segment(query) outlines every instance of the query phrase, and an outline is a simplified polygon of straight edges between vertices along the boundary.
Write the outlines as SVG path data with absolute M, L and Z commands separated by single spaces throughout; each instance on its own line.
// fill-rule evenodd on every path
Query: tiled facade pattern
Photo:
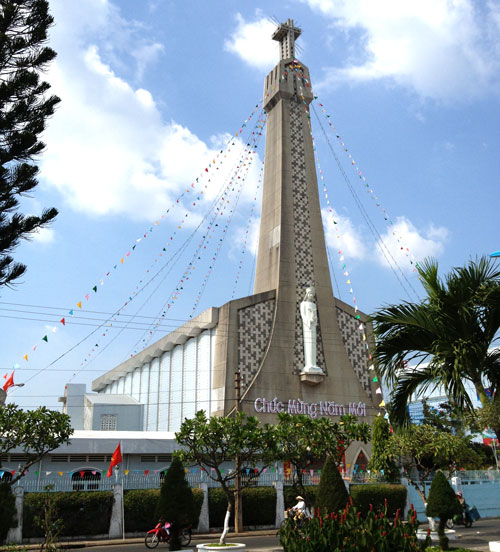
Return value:
M 249 384 L 256 373 L 262 361 L 270 337 L 275 307 L 275 300 L 273 299 L 244 308 L 238 310 L 238 368 L 240 372 L 241 391 L 246 390 Z
M 292 173 L 295 244 L 296 276 L 296 295 L 297 299 L 296 306 L 295 329 L 295 373 L 300 373 L 304 366 L 303 331 L 302 319 L 300 313 L 300 303 L 303 299 L 306 287 L 314 284 L 311 232 L 309 219 L 306 215 L 309 211 L 307 188 L 304 144 L 303 113 L 303 105 L 292 99 L 289 103 L 290 109 L 290 145 Z M 321 336 L 320 321 L 318 315 L 317 338 L 317 364 L 326 373 L 326 367 Z
M 368 355 L 366 347 L 366 342 L 362 340 L 363 332 L 359 330 L 360 322 L 340 308 L 336 308 L 337 318 L 341 333 L 345 349 L 347 352 L 351 365 L 359 380 L 363 388 L 367 393 L 370 398 L 372 398 L 370 375 L 368 368 Z

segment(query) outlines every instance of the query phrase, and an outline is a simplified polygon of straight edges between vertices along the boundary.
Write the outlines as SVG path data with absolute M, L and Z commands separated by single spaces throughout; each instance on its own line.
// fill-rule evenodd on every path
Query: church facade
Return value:
M 267 114 L 267 126 L 262 206 L 254 290 L 253 294 L 207 310 L 93 382 L 91 390 L 109 398 L 108 418 L 94 419 L 95 408 L 90 400 L 83 421 L 86 429 L 100 429 L 104 420 L 109 430 L 113 399 L 122 396 L 142 407 L 142 430 L 147 431 L 177 431 L 184 418 L 193 416 L 197 410 L 203 409 L 210 415 L 231 415 L 235 409 L 235 380 L 239 386 L 239 409 L 272 423 L 279 412 L 305 414 L 312 417 L 327 416 L 337 419 L 344 414 L 354 414 L 369 424 L 380 411 L 369 358 L 370 329 L 365 314 L 334 297 L 330 278 L 320 206 L 308 106 L 314 97 L 308 68 L 295 59 L 295 42 L 301 31 L 289 20 L 277 29 L 272 37 L 280 43 L 280 61 L 265 79 L 263 106 Z M 348 451 L 347 462 L 353 465 L 356 458 L 369 456 L 370 446 L 354 443 Z M 127 429 L 116 420 L 115 429 Z

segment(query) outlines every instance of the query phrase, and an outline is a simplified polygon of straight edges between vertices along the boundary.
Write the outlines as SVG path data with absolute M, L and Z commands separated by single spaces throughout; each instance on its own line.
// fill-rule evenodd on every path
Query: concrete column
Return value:
M 24 488 L 19 486 L 17 486 L 12 489 L 12 491 L 15 497 L 15 502 L 17 521 L 17 527 L 9 529 L 7 536 L 6 543 L 22 544 L 23 515 Z
M 458 493 L 460 491 L 462 491 L 462 482 L 460 477 L 458 476 L 456 476 L 451 478 L 451 484 L 455 492 L 456 493 Z
M 113 487 L 113 496 L 114 500 L 112 510 L 110 523 L 109 530 L 109 538 L 122 538 L 123 534 L 123 510 L 122 503 L 123 499 L 122 484 L 115 484 Z
M 200 488 L 203 492 L 203 501 L 200 513 L 199 521 L 197 529 L 197 533 L 205 533 L 209 532 L 209 514 L 208 491 L 208 486 L 206 482 L 200 483 Z
M 406 497 L 406 501 L 403 513 L 403 519 L 406 520 L 408 515 L 408 512 L 410 508 L 410 497 L 409 495 L 410 491 L 409 486 L 408 479 L 404 477 L 401 477 L 401 484 L 405 487 L 407 492 Z
M 274 484 L 276 492 L 276 504 L 275 527 L 279 528 L 284 519 L 284 512 L 285 508 L 284 503 L 284 490 L 283 481 L 275 481 Z

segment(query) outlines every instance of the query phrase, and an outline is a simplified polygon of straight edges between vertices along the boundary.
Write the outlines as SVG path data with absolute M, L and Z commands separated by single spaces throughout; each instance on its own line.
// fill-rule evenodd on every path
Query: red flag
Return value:
M 122 462 L 121 446 L 122 445 L 118 444 L 111 458 L 111 460 L 107 475 L 108 478 L 112 476 L 112 468 Z
M 9 378 L 8 378 L 3 386 L 3 390 L 6 391 L 7 391 L 9 387 L 14 386 L 14 372 L 16 371 L 13 371 Z

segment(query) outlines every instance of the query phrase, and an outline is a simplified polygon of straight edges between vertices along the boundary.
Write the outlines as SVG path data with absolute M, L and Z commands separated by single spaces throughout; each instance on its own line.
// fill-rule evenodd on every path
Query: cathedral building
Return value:
M 366 315 L 333 296 L 322 222 L 308 105 L 314 99 L 308 68 L 295 58 L 295 42 L 302 32 L 289 20 L 277 28 L 273 37 L 280 45 L 280 61 L 265 79 L 263 102 L 267 120 L 262 207 L 254 289 L 253 294 L 207 310 L 128 360 L 96 379 L 92 385 L 93 394 L 85 395 L 81 429 L 140 429 L 144 431 L 177 431 L 184 418 L 193 417 L 197 410 L 203 409 L 210 415 L 230 416 L 235 408 L 235 380 L 240 388 L 239 409 L 272 423 L 280 412 L 337 418 L 344 414 L 354 414 L 369 424 L 380 411 L 368 351 L 371 335 Z M 360 456 L 369 457 L 370 446 L 354 443 L 348 451 L 348 462 L 353 463 Z M 62 400 L 70 413 L 71 385 Z M 134 410 L 135 425 L 126 413 Z

